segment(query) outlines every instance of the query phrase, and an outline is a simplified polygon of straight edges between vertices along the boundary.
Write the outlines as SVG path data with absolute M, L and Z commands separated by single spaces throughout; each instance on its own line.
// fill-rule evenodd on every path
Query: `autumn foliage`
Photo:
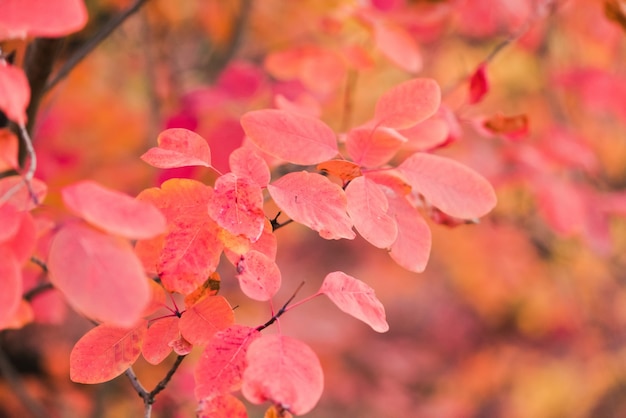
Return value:
M 271 418 L 314 413 L 321 398 L 322 416 L 569 416 L 567 394 L 544 402 L 527 386 L 523 364 L 532 364 L 542 388 L 582 375 L 559 363 L 540 376 L 546 355 L 568 342 L 565 359 L 595 351 L 583 318 L 573 319 L 579 305 L 595 316 L 596 303 L 568 298 L 549 279 L 567 280 L 554 254 L 578 254 L 571 292 L 609 292 L 616 286 L 608 278 L 620 265 L 621 218 L 626 214 L 621 156 L 611 145 L 611 129 L 624 133 L 626 86 L 623 75 L 609 70 L 611 52 L 624 44 L 626 4 L 606 0 L 603 8 L 584 0 L 464 1 L 419 1 L 387 0 L 320 2 L 193 1 L 176 8 L 166 1 L 6 0 L 0 7 L 0 108 L 6 122 L 0 130 L 0 327 L 4 336 L 26 331 L 34 324 L 59 324 L 76 329 L 65 350 L 63 376 L 78 384 L 103 385 L 123 375 L 144 403 L 144 416 L 194 414 L 200 417 L 246 417 L 251 410 Z M 551 64 L 545 73 L 520 74 L 514 65 L 498 64 L 500 56 L 514 49 L 523 67 L 536 55 L 547 62 L 557 28 L 565 39 L 576 34 L 577 2 L 593 9 L 610 41 L 598 68 Z M 0 373 L 19 387 L 21 408 L 56 417 L 59 411 L 40 406 L 5 362 L 0 338 Z M 142 50 L 130 41 L 128 49 L 97 47 L 98 31 L 150 43 Z M 143 113 L 136 110 L 134 100 L 115 85 L 149 96 Z M 44 48 L 67 36 L 66 52 L 58 57 Z M 36 59 L 50 63 L 51 73 L 42 75 L 33 70 Z M 611 382 L 597 377 L 594 396 L 611 389 Z M 591 396 L 579 410 L 604 412 Z M 132 54 L 140 55 L 149 77 L 140 76 Z M 603 286 L 584 281 L 584 275 L 601 275 Z M 69 401 L 77 414 L 88 413 L 79 401 Z M 363 402 L 375 409 L 332 406 Z M 457 396 L 444 393 L 457 384 L 465 388 Z M 83 392 L 65 381 L 72 399 Z M 610 113 L 610 127 L 594 118 Z M 133 79 L 147 78 L 142 88 L 132 87 Z M 604 143 L 591 144 L 593 133 L 604 137 Z M 395 377 L 376 380 L 377 369 Z M 603 36 L 589 34 L 581 40 L 590 43 Z M 355 319 L 370 327 L 362 336 Z M 93 104 L 81 92 L 93 88 Z M 532 402 L 520 407 L 526 389 Z M 376 334 L 389 332 L 389 346 Z M 283 32 L 270 27 L 282 18 Z M 116 15 L 101 29 L 97 21 Z M 195 71 L 188 82 L 182 67 Z M 467 54 L 460 62 L 448 54 Z M 560 94 L 543 92 L 546 85 Z

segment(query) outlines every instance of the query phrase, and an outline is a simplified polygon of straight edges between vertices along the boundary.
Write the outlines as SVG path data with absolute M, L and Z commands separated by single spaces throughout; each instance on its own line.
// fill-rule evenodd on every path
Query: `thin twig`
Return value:
M 92 51 L 128 18 L 139 10 L 143 4 L 148 0 L 137 0 L 130 7 L 118 15 L 109 20 L 95 35 L 81 46 L 63 65 L 54 76 L 45 86 L 44 92 L 48 91 L 64 78 Z
M 16 184 L 7 191 L 4 195 L 0 197 L 0 205 L 5 203 L 23 187 L 27 187 L 31 198 L 34 204 L 38 206 L 39 202 L 38 199 L 32 187 L 31 182 L 34 177 L 37 165 L 37 157 L 28 131 L 24 125 L 19 125 L 20 135 L 23 142 L 30 161 L 29 168 L 23 177 L 23 181 Z
M 51 282 L 46 282 L 38 285 L 25 293 L 22 297 L 25 300 L 30 302 L 31 301 L 37 296 L 47 291 L 54 289 L 54 287 Z
M 36 400 L 31 397 L 18 373 L 14 368 L 6 354 L 0 346 L 0 375 L 7 381 L 8 385 L 20 401 L 33 417 L 38 418 L 46 418 L 48 415 L 42 406 Z
M 272 316 L 266 323 L 257 327 L 255 330 L 260 331 L 268 327 L 274 323 L 284 312 L 286 312 L 287 307 L 293 300 L 296 296 L 299 291 L 304 286 L 305 282 L 303 281 L 294 292 L 293 294 L 277 312 L 277 313 Z

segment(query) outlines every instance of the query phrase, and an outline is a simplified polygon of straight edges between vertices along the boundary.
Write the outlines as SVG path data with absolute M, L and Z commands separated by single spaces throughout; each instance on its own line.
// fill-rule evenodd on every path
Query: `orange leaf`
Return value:
M 205 282 L 191 293 L 185 296 L 184 302 L 187 307 L 192 305 L 209 296 L 215 296 L 219 292 L 220 288 L 221 280 L 220 276 L 217 272 L 213 272 Z
M 435 113 L 439 107 L 441 98 L 441 92 L 439 86 L 435 80 L 427 78 L 416 78 L 402 83 L 392 88 L 382 95 L 376 103 L 375 114 L 376 121 L 385 126 L 397 129 L 406 129 L 426 119 Z
M 108 189 L 92 181 L 82 181 L 63 188 L 62 194 L 65 205 L 88 222 L 110 233 L 132 239 L 146 239 L 165 232 L 166 226 L 166 220 L 162 213 L 150 203 L 138 200 L 119 192 Z
M 242 290 L 245 295 L 252 299 L 262 301 L 266 301 L 272 298 L 280 288 L 281 282 L 281 274 L 279 269 L 274 261 L 262 253 L 257 251 L 252 250 L 241 256 L 237 264 L 237 268 L 239 283 Z
M 187 309 L 182 315 L 179 324 L 180 332 L 185 339 L 194 345 L 207 345 L 211 339 L 217 332 L 227 328 L 234 323 L 234 314 L 230 305 L 223 296 L 213 296 L 201 300 Z
M 97 326 L 88 332 L 75 344 L 70 355 L 70 379 L 75 382 L 80 383 L 94 384 L 108 381 L 120 375 L 136 361 L 140 354 L 142 345 L 147 329 L 147 321 L 142 321 L 139 325 L 132 328 L 122 328 L 105 324 Z
M 13 132 L 3 127 L 0 131 L 0 172 L 11 170 L 17 170 L 19 166 L 18 163 L 18 138 Z
M 244 372 L 242 390 L 243 395 L 252 403 L 259 404 L 268 400 L 297 415 L 305 414 L 313 409 L 321 396 L 323 389 L 323 372 L 318 358 L 311 348 L 299 340 L 286 336 L 274 334 L 275 335 L 265 335 L 253 341 L 248 348 L 247 356 L 248 366 Z
M 345 181 L 349 181 L 353 179 L 362 175 L 361 170 L 359 165 L 347 160 L 331 160 L 318 164 L 316 168 L 321 171 L 340 178 Z
M 363 282 L 342 272 L 338 271 L 327 274 L 319 291 L 318 292 L 326 295 L 332 302 L 344 312 L 364 322 L 370 326 L 376 331 L 381 333 L 388 331 L 389 327 L 385 317 L 384 307 L 376 297 L 373 289 Z
M 196 366 L 194 374 L 196 383 L 195 390 L 196 398 L 200 399 L 215 396 L 241 389 L 242 376 L 247 365 L 246 356 L 247 349 L 251 342 L 262 335 L 255 328 L 239 325 L 233 325 L 228 328 L 215 334 L 202 354 Z
M 62 228 L 54 237 L 49 252 L 48 266 L 52 283 L 63 292 L 71 306 L 92 319 L 121 326 L 131 326 L 141 317 L 151 298 L 151 292 L 141 264 L 134 254 L 129 243 L 118 238 L 106 235 L 79 224 L 69 224 Z
M 223 395 L 200 400 L 198 409 L 196 410 L 197 418 L 249 418 L 244 404 L 239 399 L 231 395 Z
M 158 147 L 152 148 L 142 155 L 140 158 L 152 166 L 160 168 L 173 168 L 191 166 L 200 166 L 211 167 L 211 153 L 207 141 L 195 132 L 182 128 L 171 128 L 160 133 L 157 139 Z
M 141 350 L 143 356 L 148 363 L 155 365 L 161 363 L 171 353 L 172 348 L 169 344 L 180 336 L 179 327 L 179 318 L 176 316 L 162 318 L 156 319 L 147 330 Z
M 496 114 L 496 115 L 484 121 L 483 126 L 489 131 L 495 134 L 504 136 L 513 139 L 518 139 L 527 135 L 529 131 L 529 125 L 528 116 L 524 114 L 512 116 L 504 116 L 500 114 Z
M 347 199 L 343 190 L 340 186 L 331 182 L 325 177 L 319 174 L 302 171 L 287 174 L 272 184 L 268 185 L 268 191 L 278 206 L 290 217 L 295 221 L 303 224 L 314 230 L 319 232 L 320 236 L 326 239 L 352 239 L 356 236 L 352 229 L 352 222 L 346 213 L 347 205 Z

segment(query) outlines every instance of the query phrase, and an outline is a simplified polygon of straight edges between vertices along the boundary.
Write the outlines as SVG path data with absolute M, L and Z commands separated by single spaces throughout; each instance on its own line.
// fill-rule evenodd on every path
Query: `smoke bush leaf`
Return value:
M 234 316 L 233 309 L 224 297 L 220 296 L 212 296 L 203 299 L 191 306 L 182 314 L 179 324 L 179 328 L 182 335 L 185 339 L 194 345 L 207 345 L 216 332 L 223 330 L 234 323 Z
M 152 166 L 160 168 L 174 168 L 190 166 L 200 166 L 211 167 L 211 153 L 207 141 L 195 132 L 182 128 L 171 128 L 160 133 L 157 139 L 158 147 L 153 147 L 141 156 L 140 158 Z
M 237 270 L 239 274 L 237 276 L 242 290 L 244 294 L 252 299 L 262 301 L 266 301 L 272 298 L 280 288 L 281 282 L 281 274 L 279 268 L 272 259 L 260 252 L 253 250 L 242 255 L 237 265 Z
M 364 322 L 370 326 L 376 331 L 381 333 L 388 331 L 389 327 L 385 317 L 385 311 L 383 305 L 376 297 L 373 289 L 363 282 L 340 271 L 336 271 L 328 274 L 325 278 L 319 292 L 329 297 L 334 304 L 346 313 Z
M 396 263 L 410 271 L 417 272 L 423 272 L 426 266 L 429 258 L 432 243 L 431 232 L 426 222 L 417 209 L 410 205 L 406 198 L 391 193 L 387 195 L 390 207 L 388 212 L 390 216 L 394 217 L 398 226 L 398 235 L 396 241 L 392 244 L 390 253 L 389 254 Z
M 87 23 L 88 16 L 84 2 L 80 0 L 57 0 L 53 2 L 46 0 L 2 0 L 2 12 L 0 16 L 0 39 L 34 37 L 60 37 L 79 30 Z
M 349 155 L 355 162 L 364 167 L 376 167 L 387 163 L 408 140 L 394 129 L 382 127 L 372 128 L 371 127 L 353 129 L 348 133 L 348 137 L 346 141 L 346 148 Z
M 383 94 L 376 103 L 375 114 L 375 120 L 384 126 L 399 129 L 406 129 L 426 119 L 434 114 L 439 107 L 441 98 L 441 92 L 439 86 L 435 80 L 427 78 L 416 78 L 402 83 L 392 88 Z
M 26 109 L 30 99 L 30 87 L 24 71 L 20 68 L 7 64 L 3 61 L 0 61 L 0 110 L 6 114 L 7 118 L 15 122 L 20 125 L 24 126 L 27 121 Z M 1 15 L 5 14 L 4 9 Z M 3 29 L 0 26 L 0 31 Z

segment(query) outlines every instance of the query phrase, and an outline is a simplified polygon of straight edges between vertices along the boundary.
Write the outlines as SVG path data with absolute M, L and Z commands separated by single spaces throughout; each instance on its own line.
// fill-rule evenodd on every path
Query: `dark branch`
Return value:
M 272 316 L 272 318 L 262 325 L 258 326 L 256 329 L 257 331 L 261 331 L 266 328 L 273 324 L 286 310 L 287 306 L 291 303 L 301 288 L 304 286 L 305 282 L 303 281 L 294 292 L 294 293 L 285 303 L 279 310 L 276 314 Z
M 279 211 L 276 216 L 272 219 L 270 219 L 270 222 L 272 227 L 272 231 L 275 231 L 293 222 L 292 218 L 282 223 L 278 222 L 278 217 L 283 213 Z

